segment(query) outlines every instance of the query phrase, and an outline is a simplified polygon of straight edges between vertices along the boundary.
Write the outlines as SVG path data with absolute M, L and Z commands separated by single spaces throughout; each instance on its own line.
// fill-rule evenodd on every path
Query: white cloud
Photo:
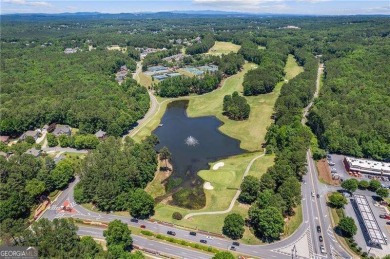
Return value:
M 41 1 L 35 1 L 17 0 L 4 0 L 4 3 L 8 3 L 17 5 L 32 6 L 48 7 L 52 5 L 51 4 L 47 2 Z

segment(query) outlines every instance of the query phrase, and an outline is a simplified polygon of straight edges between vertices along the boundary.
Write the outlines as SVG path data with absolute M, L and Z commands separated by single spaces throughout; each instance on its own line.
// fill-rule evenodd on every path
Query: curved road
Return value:
M 324 208 L 326 202 L 323 197 L 319 199 L 312 197 L 312 192 L 317 193 L 319 192 L 318 182 L 316 170 L 309 150 L 307 158 L 308 162 L 308 172 L 304 177 L 305 184 L 301 184 L 303 216 L 303 222 L 299 228 L 289 237 L 280 241 L 265 245 L 248 245 L 242 244 L 236 248 L 238 253 L 258 258 L 298 258 L 290 252 L 293 245 L 298 251 L 306 250 L 311 255 L 307 257 L 299 256 L 299 258 L 351 258 L 340 246 L 336 241 L 332 239 L 333 231 L 330 227 L 329 218 Z M 205 234 L 198 232 L 196 236 L 189 235 L 189 230 L 167 224 L 154 222 L 146 220 L 140 220 L 136 223 L 131 221 L 131 216 L 121 216 L 110 213 L 101 213 L 90 211 L 79 205 L 74 201 L 73 192 L 74 186 L 79 180 L 77 177 L 57 198 L 41 216 L 50 220 L 55 218 L 68 217 L 91 221 L 104 222 L 109 222 L 117 219 L 129 225 L 136 227 L 143 225 L 149 230 L 155 233 L 166 234 L 168 230 L 172 230 L 176 232 L 176 238 L 193 242 L 199 242 L 200 239 L 208 240 L 208 245 L 224 250 L 229 249 L 232 243 L 231 239 L 215 238 L 211 239 Z M 318 240 L 314 228 L 319 223 L 322 227 L 324 242 L 327 251 L 326 254 L 320 254 L 318 250 Z M 165 243 L 148 241 L 143 243 L 147 248 L 162 251 L 169 249 L 174 246 Z M 101 238 L 101 233 L 95 228 L 86 229 L 86 227 L 80 227 L 79 232 L 80 235 L 87 233 L 96 238 Z M 151 105 L 151 112 L 139 123 L 140 127 L 134 129 L 128 134 L 135 134 L 155 112 L 152 107 L 159 107 L 157 100 L 153 99 L 157 102 L 155 106 Z M 177 247 L 178 252 L 175 251 L 176 248 L 170 253 L 181 258 L 193 258 L 193 255 L 183 256 L 181 248 Z M 297 244 L 302 238 L 308 238 L 308 247 L 302 247 Z M 197 258 L 211 258 L 209 254 L 199 252 Z M 65 211 L 60 208 L 65 205 L 71 207 L 71 211 Z M 262 155 L 254 158 L 248 166 L 246 172 L 249 172 L 250 165 Z M 138 244 L 140 238 L 135 238 L 135 244 Z M 321 75 L 322 69 L 320 66 L 318 76 Z M 319 88 L 319 79 L 317 83 Z

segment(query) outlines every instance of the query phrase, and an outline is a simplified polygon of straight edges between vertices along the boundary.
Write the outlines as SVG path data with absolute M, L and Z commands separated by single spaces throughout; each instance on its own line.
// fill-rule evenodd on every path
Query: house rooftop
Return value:
M 41 152 L 41 150 L 37 150 L 36 148 L 31 148 L 29 149 L 24 153 L 32 155 L 35 157 L 36 157 L 40 156 Z

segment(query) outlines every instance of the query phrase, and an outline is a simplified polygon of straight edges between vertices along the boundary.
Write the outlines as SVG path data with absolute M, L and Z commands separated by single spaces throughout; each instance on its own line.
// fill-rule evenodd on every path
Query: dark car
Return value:
M 318 198 L 320 198 L 320 195 L 318 194 L 315 196 Z
M 230 250 L 235 251 L 236 251 L 236 247 L 232 246 L 231 245 Z
M 138 219 L 134 218 L 133 219 L 132 217 L 131 222 L 136 223 L 138 223 Z
M 200 242 L 206 244 L 207 244 L 207 240 L 205 240 L 201 239 Z
M 237 243 L 236 241 L 231 244 L 234 246 L 239 246 L 240 245 L 238 241 Z
M 385 224 L 390 225 L 390 221 L 389 221 Z
M 173 231 L 167 231 L 167 234 L 170 235 L 174 236 L 177 234 Z
M 319 236 L 319 241 L 322 242 L 323 242 L 323 237 L 321 236 Z
M 145 225 L 141 225 L 140 228 L 146 228 L 146 226 Z
M 195 236 L 198 234 L 195 232 L 189 232 L 190 235 Z
M 320 233 L 321 231 L 321 227 L 319 226 L 317 226 L 317 232 Z

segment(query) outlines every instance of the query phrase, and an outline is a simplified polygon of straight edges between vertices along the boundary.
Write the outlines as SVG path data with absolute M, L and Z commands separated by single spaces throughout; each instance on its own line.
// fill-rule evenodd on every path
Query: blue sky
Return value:
M 1 4 L 0 9 L 2 14 L 11 13 L 52 13 L 75 12 L 93 12 L 116 13 L 149 12 L 180 10 L 211 10 L 262 13 L 289 14 L 339 15 L 360 14 L 385 14 L 390 15 L 390 0 L 381 1 L 361 0 L 345 0 L 341 1 L 335 0 L 179 0 L 173 1 L 153 0 L 155 1 L 144 0 L 94 1 L 87 0 L 81 1 L 70 0 L 66 1 L 56 0 L 1 0 Z

